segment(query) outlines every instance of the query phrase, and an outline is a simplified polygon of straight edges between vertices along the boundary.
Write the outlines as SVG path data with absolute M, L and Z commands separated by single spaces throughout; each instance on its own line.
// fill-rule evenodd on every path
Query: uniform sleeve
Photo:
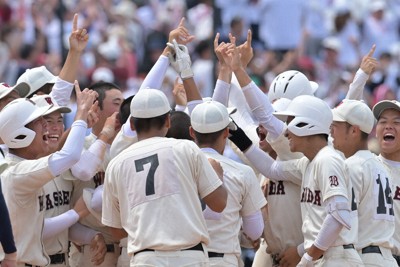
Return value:
M 1 182 L 0 184 L 0 230 L 0 242 L 2 246 L 4 251 L 6 254 L 10 254 L 16 252 L 16 248 L 13 236 L 12 228 L 10 220 L 8 211 L 2 191 L 1 186 Z
M 216 84 L 212 98 L 215 101 L 217 101 L 227 107 L 228 107 L 229 98 L 229 94 L 230 84 L 218 79 L 216 83 Z
M 296 184 L 300 185 L 302 180 L 302 175 L 304 167 L 307 162 L 305 157 L 298 159 L 286 161 L 276 161 L 273 159 L 266 153 L 253 144 L 245 153 L 246 157 L 259 172 L 266 177 L 275 181 L 290 181 Z
M 135 135 L 128 135 L 124 130 L 127 126 L 129 122 L 130 121 L 127 121 L 118 133 L 111 145 L 110 150 L 110 156 L 112 160 L 115 157 L 125 149 L 131 145 L 137 142 L 137 138 L 136 131 L 135 133 L 134 131 Z
M 114 166 L 112 161 L 106 171 L 105 176 L 103 193 L 102 212 L 102 223 L 107 226 L 115 228 L 123 228 L 121 222 L 119 202 L 118 196 L 116 191 L 117 191 L 114 177 L 117 177 L 114 174 Z
M 68 106 L 70 101 L 71 94 L 73 89 L 73 84 L 61 79 L 57 77 L 56 81 L 50 93 L 50 95 L 55 101 L 59 106 Z
M 345 164 L 343 160 L 338 157 L 321 158 L 320 163 L 319 161 L 322 179 L 318 179 L 323 183 L 318 186 L 322 189 L 323 200 L 324 202 L 329 198 L 336 195 L 341 195 L 349 199 L 347 189 L 349 181 L 349 178 L 345 172 L 345 167 L 344 169 Z
M 242 208 L 240 212 L 241 216 L 244 217 L 251 215 L 258 211 L 268 203 L 262 191 L 257 178 L 254 173 L 249 167 L 245 166 L 244 171 L 245 180 L 246 184 L 246 188 L 242 204 Z
M 349 90 L 346 96 L 346 99 L 362 100 L 363 96 L 364 87 L 369 77 L 369 75 L 362 70 L 360 68 L 356 73 L 354 77 L 353 81 L 349 86 Z
M 169 66 L 169 60 L 167 56 L 161 55 L 157 61 L 147 75 L 144 80 L 139 90 L 141 90 L 147 88 L 157 89 L 161 89 L 162 83 L 164 79 L 167 70 Z
M 250 84 L 242 88 L 248 104 L 253 114 L 259 122 L 264 128 L 268 130 L 272 137 L 274 139 L 281 135 L 284 130 L 284 123 L 277 118 L 273 114 L 274 110 L 268 98 L 258 87 L 253 81 Z
M 215 190 L 222 185 L 222 182 L 217 175 L 206 157 L 201 151 L 194 143 L 192 145 L 189 140 L 188 142 L 192 147 L 192 156 L 194 165 L 192 166 L 195 179 L 198 189 L 200 198 L 202 199 L 211 193 Z

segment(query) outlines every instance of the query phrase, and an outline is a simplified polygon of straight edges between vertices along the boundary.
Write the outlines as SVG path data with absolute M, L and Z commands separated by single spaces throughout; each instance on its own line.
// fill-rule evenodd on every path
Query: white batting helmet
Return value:
M 282 73 L 275 77 L 270 86 L 268 93 L 268 97 L 271 103 L 272 102 L 277 99 L 282 98 L 287 98 L 291 100 L 300 95 L 313 95 L 317 88 L 318 88 L 318 84 L 314 82 L 308 80 L 308 79 L 304 74 L 299 71 L 295 70 L 289 70 Z
M 288 125 L 288 130 L 294 134 L 298 136 L 306 136 L 320 134 L 325 134 L 329 135 L 330 131 L 330 127 L 333 119 L 333 116 L 330 108 L 326 102 L 314 96 L 306 95 L 295 97 L 289 105 L 286 110 L 279 112 L 275 112 L 274 115 L 279 119 L 286 121 L 288 116 L 293 116 L 294 118 Z
M 29 146 L 32 142 L 36 134 L 35 132 L 30 129 L 26 127 L 27 124 L 42 116 L 49 108 L 49 106 L 45 107 L 39 107 L 32 101 L 26 98 L 20 98 L 13 101 L 6 105 L 0 113 L 0 137 L 9 148 L 23 148 Z

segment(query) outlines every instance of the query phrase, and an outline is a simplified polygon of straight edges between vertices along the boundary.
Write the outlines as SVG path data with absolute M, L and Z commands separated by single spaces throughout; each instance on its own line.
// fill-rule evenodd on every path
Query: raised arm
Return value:
M 265 95 L 251 79 L 242 63 L 240 56 L 240 51 L 235 45 L 234 47 L 226 51 L 225 56 L 227 62 L 230 62 L 231 68 L 235 75 L 240 85 L 241 86 L 247 102 L 252 112 L 255 117 L 263 127 L 267 129 L 270 134 L 272 139 L 276 139 L 281 135 L 285 128 L 283 122 L 276 118 L 273 114 L 274 110 L 266 95 Z M 231 43 L 235 44 L 236 40 L 232 35 L 230 35 Z
M 376 45 L 373 45 L 368 53 L 368 54 L 363 57 L 361 62 L 360 67 L 357 71 L 353 80 L 349 87 L 349 90 L 346 96 L 346 99 L 350 99 L 361 100 L 363 97 L 364 88 L 367 81 L 369 77 L 373 72 L 379 64 L 376 58 L 373 57 L 376 47 Z
M 86 29 L 82 28 L 78 28 L 78 14 L 74 14 L 72 31 L 69 38 L 69 49 L 66 60 L 60 72 L 57 80 L 50 94 L 60 106 L 68 106 L 70 98 L 73 88 L 73 84 L 77 76 L 79 69 L 81 55 L 83 51 L 86 47 L 88 42 L 89 36 Z

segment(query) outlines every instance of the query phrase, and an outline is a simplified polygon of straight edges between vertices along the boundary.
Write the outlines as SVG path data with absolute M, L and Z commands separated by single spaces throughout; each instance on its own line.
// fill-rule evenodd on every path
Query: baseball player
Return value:
M 397 264 L 392 256 L 391 251 L 392 246 L 391 239 L 395 231 L 393 202 L 392 195 L 392 178 L 386 168 L 368 148 L 368 137 L 374 126 L 374 115 L 368 106 L 361 101 L 355 100 L 345 100 L 332 110 L 333 114 L 333 122 L 331 126 L 331 135 L 333 139 L 334 148 L 342 152 L 346 158 L 346 167 L 353 185 L 354 193 L 354 201 L 358 210 L 358 217 L 359 223 L 356 247 L 365 266 L 397 266 Z
M 357 213 L 350 209 L 352 201 L 352 185 L 345 171 L 343 158 L 334 149 L 327 145 L 330 125 L 332 121 L 332 114 L 328 105 L 322 100 L 312 96 L 297 96 L 289 105 L 286 111 L 274 113 L 278 117 L 286 121 L 288 126 L 287 135 L 289 142 L 290 150 L 294 152 L 301 152 L 306 156 L 300 159 L 288 161 L 276 161 L 253 145 L 241 148 L 252 163 L 267 177 L 276 181 L 283 180 L 296 180 L 301 179 L 302 185 L 301 204 L 301 211 L 303 224 L 302 229 L 304 237 L 303 252 L 304 253 L 298 266 L 338 266 L 342 265 L 351 266 L 364 266 L 354 246 L 357 236 Z M 283 256 L 280 261 L 281 265 L 289 264 Z M 314 114 L 318 111 L 320 118 L 316 120 Z M 241 143 L 246 135 L 241 135 Z
M 115 130 L 114 125 L 110 128 L 111 132 L 105 131 L 105 121 L 111 116 L 116 117 L 118 111 L 123 100 L 123 96 L 119 87 L 113 83 L 103 82 L 98 82 L 89 87 L 97 92 L 99 96 L 97 100 L 99 109 L 98 111 L 98 121 L 93 125 L 91 134 L 85 138 L 85 143 L 84 148 L 86 150 L 102 136 L 107 138 L 103 140 L 110 145 L 115 136 Z M 72 169 L 72 174 L 78 178 L 86 177 L 83 179 L 73 179 L 74 191 L 71 200 L 72 205 L 82 196 L 84 188 L 94 189 L 103 184 L 104 180 L 104 173 L 105 167 L 109 159 L 109 148 L 100 153 L 102 153 L 101 159 L 98 163 L 98 168 L 93 172 L 87 170 L 83 164 L 77 173 Z M 107 252 L 103 262 L 98 266 L 116 266 L 118 258 L 120 254 L 118 240 L 113 239 L 109 228 L 104 226 L 99 219 L 92 214 L 80 220 L 80 223 L 94 230 L 102 233 L 106 242 Z M 91 260 L 93 256 L 91 252 L 89 243 L 81 246 L 71 245 L 70 252 L 70 256 L 73 265 L 76 261 L 77 266 L 94 266 Z
M 223 153 L 230 129 L 235 129 L 235 124 L 231 121 L 226 107 L 219 102 L 211 101 L 207 101 L 196 106 L 191 114 L 191 123 L 190 134 L 198 145 L 208 158 L 212 158 L 220 162 L 224 173 L 223 178 L 224 185 L 228 193 L 228 198 L 227 205 L 223 212 L 221 217 L 217 219 L 211 218 L 206 220 L 207 226 L 210 236 L 210 242 L 208 246 L 208 255 L 210 259 L 210 266 L 240 266 L 241 259 L 240 258 L 241 251 L 238 236 L 242 226 L 243 232 L 252 240 L 256 240 L 261 236 L 264 226 L 264 224 L 261 212 L 261 208 L 266 205 L 266 200 L 262 192 L 257 178 L 251 168 L 243 164 L 238 163 L 222 155 Z
M 77 84 L 76 89 L 78 104 L 78 108 L 75 121 L 72 126 L 70 134 L 61 150 L 45 157 L 40 156 L 48 154 L 48 133 L 47 124 L 42 116 L 50 107 L 38 107 L 33 101 L 26 99 L 17 99 L 11 102 L 0 112 L 0 137 L 9 148 L 9 152 L 6 156 L 6 160 L 9 166 L 1 175 L 1 181 L 4 192 L 4 196 L 9 209 L 12 226 L 18 253 L 17 258 L 18 266 L 32 265 L 39 266 L 49 265 L 50 260 L 42 245 L 42 236 L 46 201 L 43 189 L 44 185 L 69 168 L 79 160 L 84 141 L 84 137 L 87 127 L 86 121 L 89 109 L 97 96 L 95 92 L 86 89 L 81 92 Z
M 128 235 L 128 253 L 131 258 L 131 266 L 155 265 L 160 266 L 208 266 L 207 251 L 205 247 L 209 242 L 209 236 L 198 196 L 200 196 L 212 210 L 220 212 L 225 208 L 227 195 L 225 188 L 206 158 L 192 141 L 164 138 L 169 126 L 169 118 L 170 106 L 166 97 L 162 92 L 154 89 L 143 89 L 136 94 L 131 103 L 131 121 L 136 130 L 139 141 L 123 151 L 111 161 L 107 169 L 104 187 L 103 199 L 102 222 L 106 225 L 112 227 L 115 237 L 121 238 Z M 163 219 L 163 224 L 154 219 L 154 214 Z
M 29 92 L 29 85 L 25 83 L 20 83 L 12 87 L 10 87 L 6 84 L 2 83 L 1 85 L 0 83 L 0 111 L 9 103 L 14 100 L 20 97 L 25 97 Z M 0 138 L 0 160 L 3 159 L 8 152 L 8 148 L 3 143 Z
M 234 71 L 248 103 L 254 115 L 263 127 L 267 128 L 268 134 L 267 139 L 273 147 L 281 159 L 290 159 L 296 158 L 292 153 L 288 152 L 288 143 L 284 135 L 286 127 L 272 115 L 273 108 L 264 95 L 251 80 L 249 76 L 245 73 L 243 66 Z M 368 77 L 376 65 L 376 60 L 372 57 L 375 47 L 374 45 L 368 54 L 364 58 L 352 84 L 350 86 L 347 98 L 360 98 L 362 94 L 362 89 Z M 284 88 L 289 89 L 296 89 L 296 86 L 291 86 L 292 79 L 282 79 L 274 84 L 275 93 L 281 93 L 279 96 L 275 95 L 276 98 L 297 95 L 289 90 L 283 90 Z M 273 199 L 277 201 L 274 205 L 270 205 L 271 208 L 281 206 L 287 207 L 288 200 L 292 203 L 288 194 L 290 191 L 284 190 L 286 194 L 278 196 L 274 195 Z M 285 261 L 289 258 L 293 258 L 290 264 L 295 264 L 299 259 L 295 249 L 289 249 L 284 253 Z M 272 215 L 270 222 L 278 223 L 271 229 L 278 229 L 288 222 L 292 223 L 294 220 L 279 220 L 276 222 Z M 302 88 L 309 88 L 308 92 L 313 92 L 312 88 L 306 79 L 299 79 L 296 84 L 299 86 L 299 82 L 303 82 Z M 287 239 L 283 238 L 282 246 L 286 246 L 287 240 L 292 240 L 293 234 Z M 286 189 L 287 182 L 282 181 L 278 181 L 282 186 L 280 187 Z M 269 233 L 280 239 L 280 234 L 269 231 Z M 280 243 L 272 241 L 271 248 L 278 249 L 275 245 Z M 238 58 L 237 61 L 228 60 L 232 63 L 240 63 L 242 59 Z M 293 198 L 296 198 L 296 192 L 293 192 Z M 296 210 L 294 206 L 293 209 L 284 209 L 287 210 Z M 243 54 L 242 47 L 239 52 Z M 231 55 L 239 55 L 236 53 L 231 53 Z M 271 204 L 272 199 L 267 199 Z M 267 234 L 269 228 L 266 226 Z M 238 50 L 234 48 L 232 51 Z M 283 213 L 278 211 L 278 214 Z M 290 228 L 285 226 L 285 229 Z M 292 255 L 293 257 L 286 257 Z M 287 233 L 286 230 L 283 234 Z M 292 226 L 290 229 L 294 229 Z
M 384 100 L 377 103 L 373 108 L 374 115 L 377 120 L 376 131 L 376 136 L 379 144 L 380 150 L 379 160 L 381 160 L 387 168 L 393 180 L 392 189 L 393 206 L 395 217 L 395 230 L 392 241 L 393 243 L 392 253 L 398 264 L 400 267 L 400 235 L 399 231 L 400 227 L 400 218 L 395 214 L 400 214 L 400 167 L 399 169 L 400 161 L 400 129 L 399 125 L 400 119 L 400 102 L 393 100 Z

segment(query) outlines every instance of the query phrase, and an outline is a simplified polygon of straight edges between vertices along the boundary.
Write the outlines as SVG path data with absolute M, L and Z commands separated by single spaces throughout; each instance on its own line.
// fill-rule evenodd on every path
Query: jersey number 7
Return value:
M 135 164 L 136 172 L 139 172 L 144 171 L 144 165 L 150 163 L 150 167 L 146 180 L 146 196 L 147 196 L 155 194 L 155 189 L 154 180 L 156 169 L 157 169 L 159 165 L 158 154 L 154 154 L 147 157 L 141 159 L 135 160 Z

